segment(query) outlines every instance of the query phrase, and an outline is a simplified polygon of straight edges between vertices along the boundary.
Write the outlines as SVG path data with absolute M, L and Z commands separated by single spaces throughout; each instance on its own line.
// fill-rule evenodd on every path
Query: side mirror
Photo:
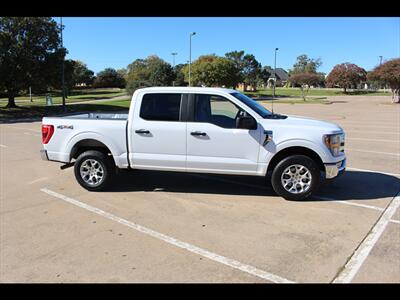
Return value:
M 236 128 L 241 129 L 247 129 L 251 130 L 253 129 L 257 129 L 257 123 L 255 119 L 253 117 L 249 116 L 239 116 L 236 120 Z

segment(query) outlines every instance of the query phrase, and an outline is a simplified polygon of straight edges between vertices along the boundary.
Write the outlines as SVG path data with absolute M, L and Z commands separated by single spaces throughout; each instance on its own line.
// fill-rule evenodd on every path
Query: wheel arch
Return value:
M 316 162 L 318 166 L 321 171 L 325 172 L 325 166 L 319 154 L 315 151 L 309 148 L 301 146 L 290 146 L 279 151 L 272 157 L 269 163 L 267 168 L 267 172 L 273 171 L 276 165 L 285 158 L 294 155 L 304 155 L 311 158 L 312 159 Z
M 113 157 L 112 152 L 108 146 L 101 142 L 95 139 L 91 138 L 85 138 L 75 143 L 70 152 L 70 160 L 75 159 L 82 153 L 89 150 L 95 150 L 103 153 L 111 158 L 115 164 L 114 158 Z

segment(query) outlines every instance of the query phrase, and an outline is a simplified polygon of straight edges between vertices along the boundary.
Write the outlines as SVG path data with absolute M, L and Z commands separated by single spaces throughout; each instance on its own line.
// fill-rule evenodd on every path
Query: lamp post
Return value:
M 65 98 L 65 94 L 64 71 L 64 64 L 65 56 L 63 53 L 62 64 L 62 104 L 64 112 L 66 111 Z M 61 47 L 63 50 L 64 52 L 63 45 L 63 32 L 62 17 L 60 17 L 61 35 Z
M 277 52 L 279 49 L 280 48 L 275 48 L 275 52 L 274 67 L 274 78 L 273 93 L 273 98 L 275 98 L 275 94 L 276 80 L 276 58 Z
M 190 42 L 189 57 L 189 88 L 191 85 L 191 46 L 192 36 L 196 35 L 196 32 L 192 32 L 190 35 Z
M 173 58 L 173 65 L 172 66 L 175 73 L 174 67 L 175 69 L 175 56 L 178 54 L 175 52 L 170 53 L 172 54 Z M 175 79 L 173 82 L 173 86 L 175 86 Z

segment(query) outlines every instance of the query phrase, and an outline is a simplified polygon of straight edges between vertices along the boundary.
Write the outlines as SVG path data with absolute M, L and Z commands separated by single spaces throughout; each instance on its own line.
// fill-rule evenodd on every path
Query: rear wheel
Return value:
M 317 190 L 320 179 L 320 171 L 316 162 L 307 156 L 301 155 L 294 155 L 286 158 L 277 164 L 273 171 L 271 181 L 274 191 L 279 195 L 288 200 L 303 200 L 309 197 Z
M 103 190 L 107 188 L 111 182 L 114 176 L 115 172 L 115 166 L 112 159 L 105 154 L 99 151 L 92 150 L 86 151 L 79 155 L 75 163 L 74 168 L 75 177 L 81 186 L 90 191 L 99 191 Z

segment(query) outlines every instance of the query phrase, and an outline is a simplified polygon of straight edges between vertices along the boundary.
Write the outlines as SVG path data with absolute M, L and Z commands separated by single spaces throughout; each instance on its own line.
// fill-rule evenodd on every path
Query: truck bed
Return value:
M 121 112 L 103 112 L 105 113 L 91 112 L 83 113 L 66 115 L 59 118 L 85 119 L 110 119 L 127 120 L 128 116 L 128 111 L 123 111 Z
M 119 111 L 115 112 L 106 112 L 102 113 L 92 112 L 73 114 L 67 114 L 63 116 L 53 117 L 44 117 L 42 123 L 54 126 L 54 132 L 49 142 L 44 147 L 47 152 L 49 160 L 64 162 L 69 162 L 71 158 L 70 154 L 77 141 L 84 140 L 88 141 L 92 140 L 101 142 L 113 153 L 115 162 L 118 167 L 127 167 L 126 128 L 128 113 L 127 111 Z

